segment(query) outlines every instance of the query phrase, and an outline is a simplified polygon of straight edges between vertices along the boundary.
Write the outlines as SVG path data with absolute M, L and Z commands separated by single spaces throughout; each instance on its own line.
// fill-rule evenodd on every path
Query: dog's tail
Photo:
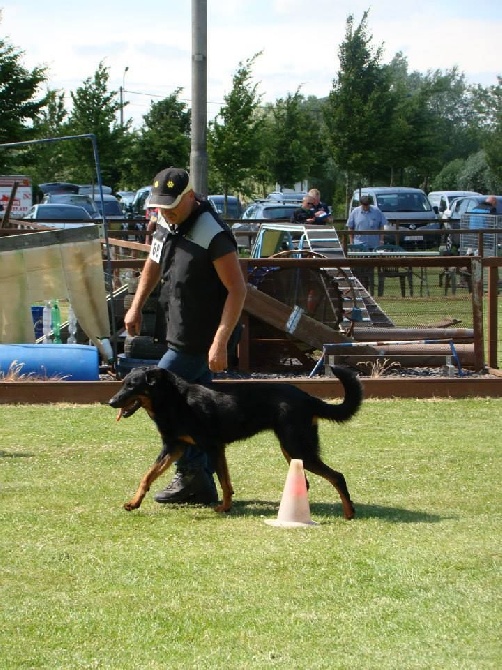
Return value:
M 316 413 L 319 417 L 341 422 L 349 420 L 360 408 L 363 398 L 363 394 L 362 385 L 356 373 L 349 369 L 336 366 L 331 367 L 333 373 L 341 382 L 344 388 L 345 394 L 342 403 L 336 404 L 332 404 L 321 401 L 322 408 Z

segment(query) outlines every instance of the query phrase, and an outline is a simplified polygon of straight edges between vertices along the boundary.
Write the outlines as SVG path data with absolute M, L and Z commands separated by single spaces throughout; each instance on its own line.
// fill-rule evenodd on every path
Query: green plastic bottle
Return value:
M 52 321 L 53 343 L 58 344 L 62 344 L 61 335 L 61 314 L 57 299 L 53 303 L 51 317 L 52 317 Z

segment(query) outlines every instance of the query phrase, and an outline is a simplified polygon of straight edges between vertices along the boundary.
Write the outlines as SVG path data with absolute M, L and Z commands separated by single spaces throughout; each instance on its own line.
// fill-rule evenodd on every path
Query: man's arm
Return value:
M 354 210 L 350 215 L 347 222 L 346 227 L 350 230 L 349 239 L 350 243 L 353 244 L 354 240 L 354 233 L 355 225 Z
M 228 292 L 221 318 L 220 323 L 209 351 L 208 361 L 210 369 L 214 372 L 223 372 L 227 367 L 227 345 L 230 337 L 239 320 L 246 296 L 247 288 L 240 266 L 237 253 L 231 252 L 215 260 L 214 266 L 221 281 Z
M 384 214 L 383 214 L 380 209 L 381 222 L 380 220 L 380 230 L 383 232 L 385 229 L 386 224 L 387 226 L 387 220 Z M 382 233 L 379 237 L 379 244 L 382 245 L 384 244 L 384 236 Z
M 147 258 L 131 305 L 124 317 L 124 325 L 129 336 L 139 335 L 141 330 L 142 313 L 141 315 L 142 308 L 150 294 L 160 280 L 161 272 L 160 264 L 155 262 L 151 258 Z

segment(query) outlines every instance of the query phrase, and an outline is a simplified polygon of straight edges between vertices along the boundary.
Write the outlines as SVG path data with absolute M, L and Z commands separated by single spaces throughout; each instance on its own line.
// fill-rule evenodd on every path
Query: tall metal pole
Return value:
M 190 172 L 195 191 L 205 196 L 208 194 L 208 184 L 207 173 L 208 169 L 207 146 L 207 17 L 207 0 L 192 0 L 192 77 L 191 96 L 192 100 Z
M 124 98 L 123 96 L 124 92 L 124 88 L 125 76 L 129 68 L 126 66 L 124 70 L 122 84 L 119 89 L 119 95 L 120 117 L 120 125 L 123 126 L 124 124 Z

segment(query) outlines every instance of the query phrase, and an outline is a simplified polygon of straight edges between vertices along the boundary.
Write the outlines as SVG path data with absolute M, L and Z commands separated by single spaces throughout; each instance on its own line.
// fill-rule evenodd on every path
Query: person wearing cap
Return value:
M 347 222 L 347 228 L 351 231 L 350 238 L 350 243 L 363 244 L 367 250 L 373 250 L 378 246 L 383 243 L 383 231 L 387 221 L 384 215 L 378 207 L 371 205 L 369 196 L 363 195 L 359 199 L 360 205 L 352 210 Z M 382 230 L 382 235 L 363 235 L 364 231 L 372 231 Z
M 183 169 L 171 167 L 160 171 L 154 178 L 148 206 L 157 208 L 158 218 L 149 253 L 131 306 L 123 319 L 128 336 L 139 335 L 141 327 L 141 310 L 151 291 L 161 282 L 159 303 L 165 314 L 167 350 L 158 365 L 179 375 L 190 382 L 209 383 L 213 374 L 227 370 L 228 343 L 238 324 L 245 298 L 247 287 L 239 265 L 236 241 L 228 225 L 221 220 L 211 205 L 195 193 L 188 173 Z M 210 504 L 218 500 L 212 469 L 206 454 L 195 447 L 188 447 L 178 463 L 175 477 L 166 489 L 154 495 L 158 503 L 177 503 Z

